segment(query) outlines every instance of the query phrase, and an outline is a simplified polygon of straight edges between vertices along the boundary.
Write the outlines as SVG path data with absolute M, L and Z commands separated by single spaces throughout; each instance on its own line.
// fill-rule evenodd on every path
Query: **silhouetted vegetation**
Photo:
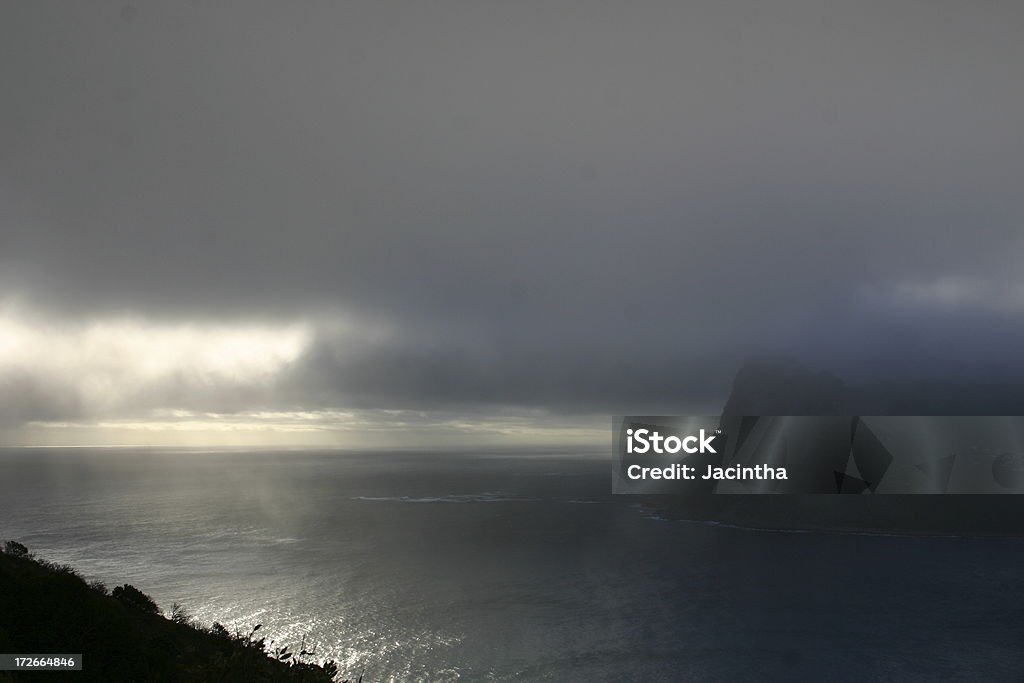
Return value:
M 337 666 L 332 662 L 315 662 L 315 653 L 302 648 L 296 653 L 266 640 L 259 623 L 247 631 L 232 631 L 217 622 L 208 628 L 196 623 L 179 604 L 174 605 L 168 618 L 161 616 L 157 604 L 143 592 L 127 583 L 110 591 L 100 582 L 87 583 L 70 567 L 35 559 L 24 545 L 9 540 L 0 554 L 0 653 L 83 653 L 83 672 L 0 672 L 0 682 L 61 680 L 116 681 L 189 681 L 325 683 L 336 680 Z
M 7 541 L 4 546 L 4 553 L 17 557 L 24 557 L 29 555 L 27 547 L 21 543 L 11 540 L 13 541 Z
M 147 595 L 129 584 L 121 586 L 115 587 L 111 593 L 112 597 L 127 605 L 151 614 L 159 614 L 160 610 L 155 602 Z

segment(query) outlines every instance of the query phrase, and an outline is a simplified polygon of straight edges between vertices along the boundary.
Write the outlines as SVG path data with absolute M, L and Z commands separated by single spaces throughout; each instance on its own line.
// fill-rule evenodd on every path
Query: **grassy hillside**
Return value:
M 336 668 L 333 663 L 314 664 L 309 653 L 292 653 L 285 648 L 270 649 L 256 626 L 248 633 L 233 633 L 218 624 L 208 628 L 196 625 L 177 608 L 166 618 L 145 594 L 127 585 L 108 592 L 104 586 L 86 583 L 73 569 L 35 559 L 20 544 L 8 543 L 0 554 L 0 653 L 83 653 L 83 672 L 0 672 L 0 682 L 15 681 L 79 680 L 113 682 L 124 681 L 222 681 L 227 682 L 292 681 L 298 683 L 325 683 L 335 680 Z

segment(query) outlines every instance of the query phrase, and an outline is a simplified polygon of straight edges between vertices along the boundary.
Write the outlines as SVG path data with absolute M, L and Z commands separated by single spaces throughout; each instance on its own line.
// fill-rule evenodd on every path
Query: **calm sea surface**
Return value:
M 1024 680 L 1024 540 L 762 532 L 656 519 L 627 499 L 610 497 L 610 466 L 604 458 L 546 454 L 215 452 L 154 450 L 0 450 L 0 539 L 18 539 L 46 559 L 72 564 L 89 579 L 135 584 L 167 610 L 177 601 L 199 620 L 243 628 L 259 623 L 281 644 L 316 646 L 319 655 L 339 660 L 343 672 L 377 680 L 669 681 L 750 678 L 761 680 Z

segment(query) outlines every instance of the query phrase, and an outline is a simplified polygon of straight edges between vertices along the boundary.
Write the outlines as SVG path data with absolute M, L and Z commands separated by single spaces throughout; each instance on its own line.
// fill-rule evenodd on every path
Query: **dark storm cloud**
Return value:
M 281 381 L 281 395 L 298 404 L 360 404 L 368 407 L 503 404 L 610 411 L 720 404 L 737 363 L 750 353 L 793 352 L 845 372 L 996 373 L 1014 358 L 1022 336 L 1021 277 L 1024 160 L 1021 11 L 1019 3 L 906 2 L 902 3 L 372 3 L 7 3 L 0 24 L 0 291 L 55 315 L 84 320 L 126 312 L 159 320 L 311 320 L 317 341 Z M 386 320 L 396 331 L 384 339 L 331 333 L 332 316 Z
M 669 410 L 707 409 L 720 402 L 720 396 L 706 387 L 718 389 L 729 380 L 717 367 L 722 354 L 640 354 L 627 349 L 612 349 L 598 345 L 534 346 L 490 344 L 471 345 L 460 339 L 446 340 L 444 344 L 426 346 L 414 337 L 374 346 L 347 347 L 324 337 L 283 380 L 279 388 L 281 395 L 290 395 L 295 404 L 323 408 L 345 400 L 354 407 L 371 408 L 382 406 L 411 410 L 441 409 L 471 413 L 487 406 L 543 407 L 563 413 L 598 413 L 620 411 L 631 405 Z

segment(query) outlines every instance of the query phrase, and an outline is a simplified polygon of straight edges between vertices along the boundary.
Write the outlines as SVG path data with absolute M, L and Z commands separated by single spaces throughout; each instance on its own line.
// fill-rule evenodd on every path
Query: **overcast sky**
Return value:
M 583 439 L 605 414 L 718 412 L 738 366 L 752 355 L 786 353 L 846 377 L 1021 378 L 1024 337 L 1024 5 L 1018 2 L 449 2 L 0 2 L 0 442 L 18 443 L 301 441 L 346 444 L 420 440 Z

